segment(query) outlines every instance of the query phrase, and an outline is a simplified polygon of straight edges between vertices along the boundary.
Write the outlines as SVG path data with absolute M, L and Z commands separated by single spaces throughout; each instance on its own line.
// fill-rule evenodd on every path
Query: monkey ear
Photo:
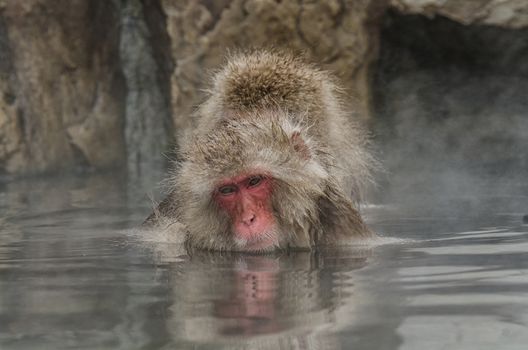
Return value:
M 293 146 L 294 150 L 298 152 L 301 157 L 306 160 L 310 159 L 311 157 L 310 149 L 309 148 L 303 139 L 300 132 L 298 131 L 294 131 L 290 138 L 291 141 Z

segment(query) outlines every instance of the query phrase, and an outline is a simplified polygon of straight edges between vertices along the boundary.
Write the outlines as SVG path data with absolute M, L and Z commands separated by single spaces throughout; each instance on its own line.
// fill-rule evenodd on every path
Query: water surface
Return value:
M 0 349 L 13 349 L 319 349 L 525 349 L 528 339 L 528 227 L 522 225 L 522 216 L 528 212 L 528 197 L 523 195 L 498 198 L 459 198 L 439 202 L 435 199 L 370 207 L 363 209 L 368 221 L 375 230 L 387 237 L 386 244 L 374 247 L 353 247 L 313 252 L 257 256 L 203 253 L 190 256 L 160 234 L 144 232 L 144 237 L 134 229 L 148 213 L 150 204 L 145 194 L 154 181 L 140 181 L 110 174 L 73 178 L 25 180 L 0 184 Z

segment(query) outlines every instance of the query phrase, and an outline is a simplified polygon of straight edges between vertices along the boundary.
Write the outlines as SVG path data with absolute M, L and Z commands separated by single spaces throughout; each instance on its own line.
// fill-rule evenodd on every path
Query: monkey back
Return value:
M 231 58 L 225 68 L 216 77 L 213 90 L 219 92 L 218 99 L 225 111 L 240 112 L 255 110 L 279 109 L 289 113 L 295 121 L 305 124 L 318 124 L 322 120 L 321 113 L 323 113 L 324 101 L 322 101 L 323 91 L 323 82 L 329 81 L 327 74 L 291 55 L 283 53 L 264 51 L 257 51 L 250 54 L 240 55 Z

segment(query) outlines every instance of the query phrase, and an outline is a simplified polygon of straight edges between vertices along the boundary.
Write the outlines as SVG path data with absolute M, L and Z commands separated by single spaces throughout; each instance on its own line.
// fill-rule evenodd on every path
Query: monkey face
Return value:
M 214 199 L 218 204 L 220 208 L 226 212 L 230 219 L 233 238 L 237 248 L 247 251 L 265 251 L 273 248 L 278 245 L 278 240 L 276 226 L 276 221 L 272 212 L 271 198 L 272 192 L 272 180 L 267 176 L 256 173 L 255 175 L 243 175 L 223 180 L 215 190 Z

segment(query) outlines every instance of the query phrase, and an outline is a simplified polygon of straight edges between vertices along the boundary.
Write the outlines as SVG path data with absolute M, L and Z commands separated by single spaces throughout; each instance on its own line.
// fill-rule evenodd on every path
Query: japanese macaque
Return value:
M 216 73 L 208 98 L 196 113 L 196 128 L 187 135 L 182 143 L 179 163 L 169 180 L 171 191 L 145 223 L 177 222 L 184 227 L 185 240 L 187 248 L 227 251 L 262 252 L 293 248 L 308 249 L 322 245 L 352 242 L 374 236 L 362 220 L 356 207 L 365 186 L 371 179 L 371 171 L 376 162 L 367 150 L 368 138 L 364 130 L 351 120 L 338 96 L 339 91 L 330 75 L 290 55 L 276 52 L 259 51 L 231 57 L 223 69 Z

